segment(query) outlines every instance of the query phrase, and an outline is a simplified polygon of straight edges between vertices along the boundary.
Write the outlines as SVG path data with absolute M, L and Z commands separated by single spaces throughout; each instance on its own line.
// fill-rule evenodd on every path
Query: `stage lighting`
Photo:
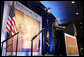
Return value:
M 45 7 L 44 10 L 47 10 Z
M 70 2 L 73 4 L 76 2 L 74 1 Z
M 51 12 L 48 8 L 48 13 L 52 13 Z
M 80 14 L 78 13 L 77 11 L 76 15 Z

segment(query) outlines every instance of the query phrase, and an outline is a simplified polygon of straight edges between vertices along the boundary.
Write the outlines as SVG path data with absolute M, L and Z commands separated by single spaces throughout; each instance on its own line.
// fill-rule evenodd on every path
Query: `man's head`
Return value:
M 56 21 L 55 22 L 59 23 L 60 21 L 60 19 L 58 18 L 54 20 Z

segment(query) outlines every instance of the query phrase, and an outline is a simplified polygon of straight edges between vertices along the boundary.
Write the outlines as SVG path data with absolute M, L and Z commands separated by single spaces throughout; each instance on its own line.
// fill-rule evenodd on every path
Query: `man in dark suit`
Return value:
M 60 50 L 58 46 L 60 45 L 61 46 L 58 42 L 58 39 L 63 40 L 60 38 L 63 38 L 58 36 L 62 36 L 60 34 L 63 29 L 65 29 L 65 26 L 59 26 L 60 19 L 55 19 L 55 21 L 52 25 L 53 34 L 54 42 L 54 55 L 55 55 L 59 56 L 60 54 Z M 60 40 L 60 42 L 61 42 L 61 41 Z

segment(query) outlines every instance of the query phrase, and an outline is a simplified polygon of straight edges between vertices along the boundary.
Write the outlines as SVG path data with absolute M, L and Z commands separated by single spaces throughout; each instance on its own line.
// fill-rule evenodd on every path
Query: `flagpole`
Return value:
M 17 33 L 17 38 L 16 49 L 16 56 L 17 56 L 18 44 L 18 35 Z
M 12 41 L 12 54 L 10 55 L 13 55 L 13 38 Z M 14 0 L 12 4 L 14 5 Z M 12 22 L 11 23 L 12 25 Z
M 11 55 L 13 55 L 13 38 L 12 41 L 12 51 Z M 14 0 L 12 4 L 14 7 Z M 11 23 L 12 25 L 12 22 Z
M 6 43 L 6 48 L 5 57 L 7 54 L 7 40 Z M 8 33 L 7 34 L 8 36 Z M 7 36 L 7 38 L 8 38 L 8 37 Z
M 14 2 L 13 0 L 13 4 L 14 6 Z
M 13 38 L 12 41 L 12 54 L 10 55 L 13 55 Z

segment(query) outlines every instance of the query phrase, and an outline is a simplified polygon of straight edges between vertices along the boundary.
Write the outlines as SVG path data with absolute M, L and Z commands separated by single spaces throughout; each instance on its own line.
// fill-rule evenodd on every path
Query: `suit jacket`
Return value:
M 64 30 L 60 27 L 62 26 L 59 26 L 59 23 L 58 25 L 55 21 L 52 25 L 52 33 L 53 31 L 52 35 L 53 33 L 53 38 L 57 36 L 55 35 L 58 35 L 58 30 Z

